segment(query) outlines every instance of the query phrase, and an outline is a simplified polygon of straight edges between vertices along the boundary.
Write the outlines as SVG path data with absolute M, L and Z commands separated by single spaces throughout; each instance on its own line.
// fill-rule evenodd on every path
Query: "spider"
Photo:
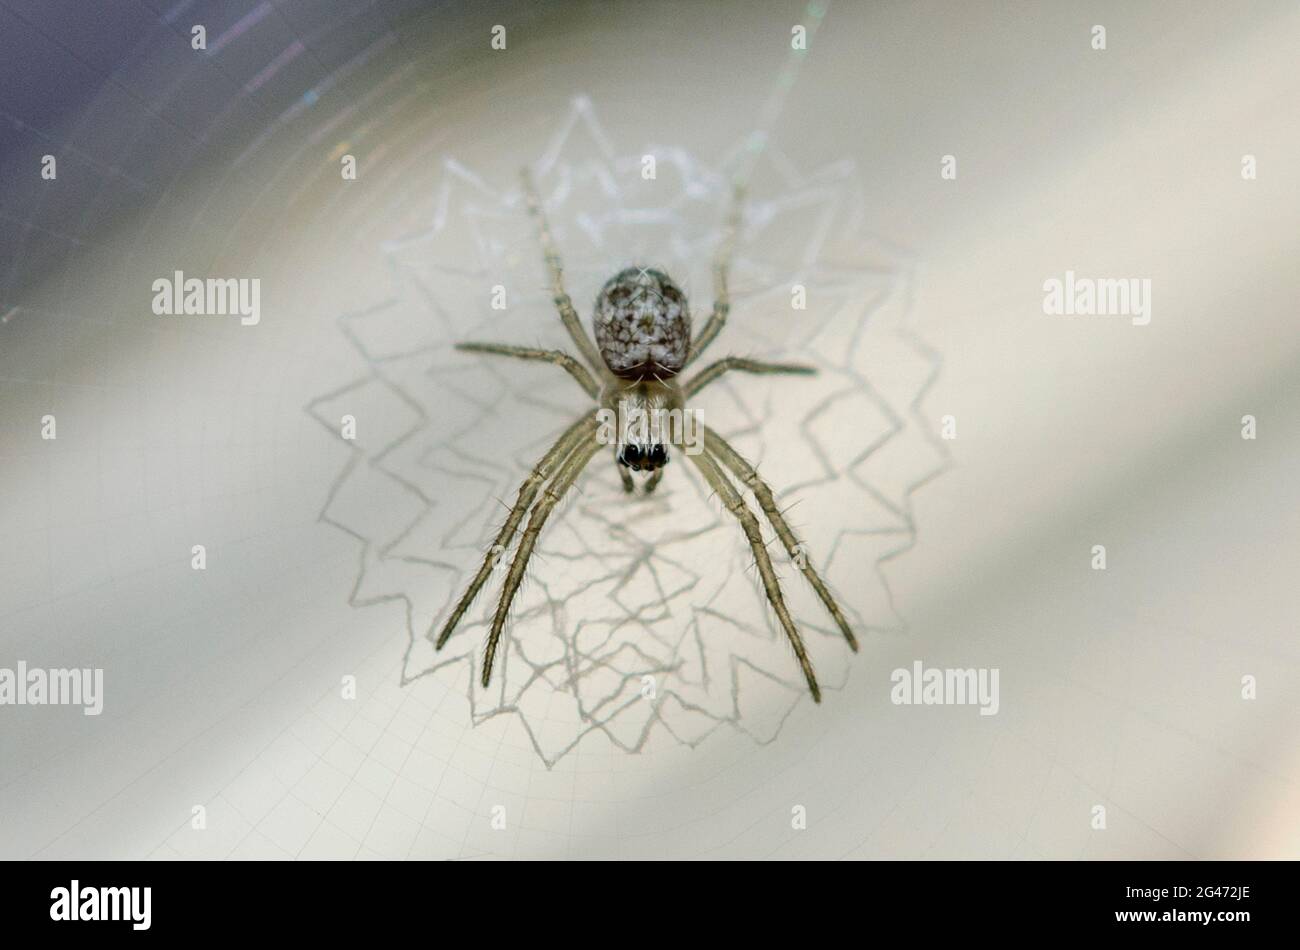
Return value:
M 817 370 L 803 365 L 764 362 L 732 356 L 717 360 L 682 383 L 677 377 L 701 356 L 723 329 L 730 310 L 728 275 L 739 231 L 742 188 L 736 186 L 713 264 L 715 302 L 708 318 L 693 340 L 685 294 L 665 273 L 648 268 L 628 267 L 609 279 L 597 296 L 593 318 L 594 342 L 583 330 L 576 310 L 564 287 L 562 264 L 530 172 L 522 171 L 523 194 L 541 246 L 556 309 L 582 360 L 565 352 L 495 343 L 461 342 L 457 350 L 553 363 L 566 371 L 596 404 L 596 411 L 583 414 L 564 431 L 522 482 L 515 502 L 479 570 L 441 628 L 435 648 L 441 650 L 487 580 L 499 558 L 508 550 L 526 514 L 530 516 L 508 571 L 487 640 L 480 683 L 487 688 L 510 607 L 547 519 L 603 444 L 614 444 L 614 458 L 625 492 L 635 492 L 632 472 L 648 472 L 643 491 L 652 493 L 664 475 L 669 445 L 681 445 L 681 427 L 665 441 L 660 433 L 620 423 L 616 438 L 601 437 L 598 417 L 612 413 L 621 421 L 663 410 L 684 410 L 687 401 L 726 372 L 811 375 Z M 804 574 L 854 652 L 859 644 L 842 613 L 777 506 L 772 491 L 753 466 L 716 433 L 704 427 L 702 447 L 685 453 L 739 524 L 753 552 L 765 593 L 796 655 L 814 702 L 820 703 L 821 693 L 807 650 L 787 608 L 758 521 L 732 479 L 751 492 L 793 561 Z

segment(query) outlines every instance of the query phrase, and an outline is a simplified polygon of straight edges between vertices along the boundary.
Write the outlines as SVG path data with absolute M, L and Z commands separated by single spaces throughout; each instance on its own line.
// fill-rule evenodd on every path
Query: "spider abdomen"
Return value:
M 602 359 L 614 375 L 628 379 L 667 378 L 676 375 L 685 365 L 690 345 L 690 318 L 685 294 L 665 273 L 650 268 L 628 267 L 606 282 L 597 298 L 593 315 L 594 337 Z

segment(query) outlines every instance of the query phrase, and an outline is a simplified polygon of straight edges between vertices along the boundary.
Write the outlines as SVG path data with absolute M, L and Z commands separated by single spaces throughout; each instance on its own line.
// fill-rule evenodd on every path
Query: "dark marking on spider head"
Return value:
M 593 314 L 594 337 L 602 358 L 613 374 L 624 379 L 666 379 L 676 375 L 685 366 L 690 342 L 690 316 L 685 295 L 667 274 L 652 268 L 630 267 L 621 271 L 605 283 L 597 298 Z
M 651 472 L 666 465 L 669 459 L 667 448 L 664 444 L 656 442 L 649 444 L 627 443 L 620 447 L 617 459 L 620 464 L 635 471 L 644 471 Z

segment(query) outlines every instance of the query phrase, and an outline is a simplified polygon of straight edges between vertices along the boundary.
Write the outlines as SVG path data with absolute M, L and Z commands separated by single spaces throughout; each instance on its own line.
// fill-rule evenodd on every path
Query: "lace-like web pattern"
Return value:
M 306 407 L 350 452 L 320 515 L 359 541 L 360 565 L 351 604 L 404 603 L 409 637 L 402 679 L 437 676 L 466 689 L 474 723 L 511 716 L 548 766 L 586 741 L 636 752 L 654 740 L 695 744 L 724 726 L 770 742 L 796 704 L 810 701 L 798 667 L 762 593 L 743 534 L 685 460 L 677 458 L 654 496 L 624 495 L 610 453 L 599 454 L 545 531 L 515 605 L 489 690 L 476 686 L 482 646 L 508 556 L 442 652 L 432 650 L 438 624 L 473 575 L 523 476 L 567 422 L 592 406 L 558 368 L 453 351 L 456 341 L 479 340 L 571 349 L 552 304 L 518 179 L 494 183 L 447 158 L 428 227 L 382 246 L 396 286 L 392 297 L 338 321 L 366 369 Z M 731 279 L 732 315 L 709 358 L 731 354 L 817 365 L 813 378 L 729 376 L 699 395 L 693 408 L 761 469 L 864 644 L 855 658 L 778 543 L 771 546 L 784 589 L 830 701 L 856 665 L 872 663 L 872 633 L 904 629 L 886 578 L 886 565 L 917 543 L 910 495 L 948 465 L 935 420 L 920 416 L 921 399 L 939 372 L 940 357 L 907 328 L 913 269 L 909 256 L 867 231 L 858 169 L 842 161 L 802 174 L 770 146 L 756 156 L 751 139 L 712 166 L 683 148 L 651 144 L 620 153 L 583 100 L 578 100 L 546 150 L 531 164 L 565 263 L 566 284 L 586 323 L 600 284 L 628 264 L 659 267 L 684 287 L 698 328 L 712 302 L 710 267 L 734 175 L 748 176 L 748 197 Z M 339 419 L 347 413 L 357 418 L 357 438 L 342 440 Z M 655 178 L 643 178 L 645 155 L 656 158 Z

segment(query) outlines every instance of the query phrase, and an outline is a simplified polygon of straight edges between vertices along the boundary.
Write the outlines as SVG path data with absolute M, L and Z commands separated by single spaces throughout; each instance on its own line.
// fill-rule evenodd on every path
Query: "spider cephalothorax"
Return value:
M 601 392 L 598 419 L 608 420 L 610 430 L 596 432 L 598 441 L 615 446 L 615 459 L 621 467 L 620 474 L 628 491 L 632 488 L 627 471 L 652 473 L 646 487 L 650 492 L 662 476 L 661 468 L 669 462 L 669 446 L 685 447 L 689 452 L 699 439 L 692 439 L 691 418 L 687 416 L 682 390 L 671 377 L 663 378 L 628 380 L 614 375 L 611 367 L 611 374 Z
M 791 559 L 813 587 L 853 651 L 857 642 L 844 616 L 776 504 L 773 492 L 752 466 L 718 434 L 698 424 L 687 408 L 688 400 L 723 373 L 734 370 L 751 373 L 811 374 L 811 367 L 728 357 L 714 362 L 682 384 L 675 378 L 707 348 L 724 326 L 730 309 L 727 278 L 740 218 L 739 188 L 734 196 L 723 239 L 714 261 L 715 306 L 694 339 L 685 295 L 667 275 L 652 268 L 628 267 L 606 282 L 596 300 L 593 316 L 594 343 L 582 329 L 576 310 L 564 288 L 560 259 L 530 176 L 524 172 L 524 193 L 530 214 L 535 218 L 557 310 L 583 361 L 565 352 L 490 343 L 459 343 L 458 349 L 554 363 L 567 371 L 595 403 L 594 410 L 582 414 L 562 434 L 524 480 L 515 503 L 473 580 L 442 626 L 435 647 L 441 649 L 514 538 L 526 514 L 529 518 L 508 572 L 487 641 L 481 683 L 488 686 L 498 645 L 514 597 L 548 516 L 602 446 L 611 446 L 625 491 L 636 489 L 630 472 L 649 472 L 644 491 L 653 492 L 664 474 L 670 446 L 682 448 L 726 508 L 738 520 L 752 550 L 764 590 L 796 654 L 814 701 L 820 702 L 820 689 L 801 637 L 788 611 L 758 521 L 740 491 L 751 491 Z

